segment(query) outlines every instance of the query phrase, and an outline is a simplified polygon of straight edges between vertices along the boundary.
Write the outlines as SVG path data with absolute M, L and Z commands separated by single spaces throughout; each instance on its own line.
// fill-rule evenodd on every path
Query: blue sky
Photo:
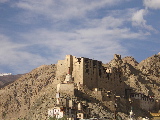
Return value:
M 66 54 L 71 54 L 78 57 L 85 57 L 97 59 L 105 63 L 109 62 L 113 57 L 114 54 L 121 54 L 122 57 L 129 56 L 133 56 L 138 62 L 160 52 L 160 0 L 13 0 L 0 0 L 0 69 L 0 73 L 8 72 L 10 73 L 17 74 L 26 73 L 39 66 L 45 64 L 52 64 L 57 63 L 57 60 L 64 59 Z

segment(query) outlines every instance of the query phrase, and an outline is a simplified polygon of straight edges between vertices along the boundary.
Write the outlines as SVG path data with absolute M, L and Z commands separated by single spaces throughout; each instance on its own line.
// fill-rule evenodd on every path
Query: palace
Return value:
M 82 58 L 77 58 L 74 56 L 70 55 L 66 55 L 66 56 L 65 60 L 59 60 L 57 64 L 57 70 L 56 74 L 57 78 L 61 80 L 63 83 L 65 80 L 65 76 L 66 76 L 69 69 L 70 75 L 72 75 L 73 82 L 77 85 L 79 84 L 85 86 L 90 89 L 92 90 L 96 88 L 101 89 L 105 89 L 108 91 L 113 90 L 111 91 L 117 95 L 124 96 L 125 90 L 124 82 L 122 77 L 121 70 L 118 68 L 110 68 L 104 67 L 101 61 L 93 60 L 88 58 L 80 57 Z M 121 56 L 119 55 L 115 55 L 114 59 L 121 59 Z

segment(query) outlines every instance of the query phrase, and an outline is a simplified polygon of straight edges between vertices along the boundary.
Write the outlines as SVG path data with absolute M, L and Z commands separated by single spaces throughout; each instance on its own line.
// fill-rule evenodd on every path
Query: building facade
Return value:
M 65 76 L 67 75 L 68 68 L 72 76 L 74 84 L 78 85 L 79 84 L 87 86 L 90 89 L 99 88 L 103 89 L 104 88 L 107 90 L 111 90 L 112 88 L 112 92 L 117 94 L 118 95 L 124 95 L 124 82 L 121 76 L 121 74 L 120 69 L 116 68 L 115 69 L 111 68 L 107 68 L 103 66 L 102 62 L 97 60 L 93 60 L 88 58 L 80 57 L 82 58 L 77 58 L 74 56 L 70 55 L 66 55 L 66 56 L 65 60 L 59 60 L 57 64 L 57 74 L 56 72 L 57 79 L 63 80 L 61 81 L 64 82 L 68 82 L 65 80 Z M 117 57 L 116 55 L 115 57 Z M 120 57 L 119 55 L 118 57 Z

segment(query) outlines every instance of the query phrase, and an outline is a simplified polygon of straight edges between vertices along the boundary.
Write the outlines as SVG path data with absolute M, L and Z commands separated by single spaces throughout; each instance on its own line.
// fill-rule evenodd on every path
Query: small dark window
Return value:
M 86 73 L 89 73 L 89 69 L 86 69 Z

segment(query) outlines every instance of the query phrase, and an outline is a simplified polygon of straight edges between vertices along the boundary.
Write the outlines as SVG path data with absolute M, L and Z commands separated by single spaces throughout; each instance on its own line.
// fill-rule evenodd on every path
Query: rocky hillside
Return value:
M 17 120 L 22 118 L 28 120 L 46 120 L 47 118 L 47 112 L 48 108 L 54 107 L 56 102 L 55 93 L 56 95 L 56 86 L 60 81 L 56 79 L 56 64 L 51 64 L 53 65 L 43 65 L 20 77 L 20 78 L 6 86 L 0 89 L 0 120 Z M 160 99 L 160 55 L 154 55 L 139 63 L 132 57 L 126 57 L 122 59 L 118 57 L 116 57 L 107 64 L 104 64 L 105 67 L 111 67 L 109 68 L 119 69 L 122 73 L 122 77 L 125 82 L 126 86 L 126 88 L 131 88 L 134 92 L 139 93 L 143 93 L 147 95 L 149 94 L 150 95 L 155 96 L 156 99 Z M 126 116 L 126 113 L 123 113 L 123 108 L 118 112 L 121 112 L 121 115 Z M 106 114 L 107 111 L 103 110 L 101 113 Z M 123 104 L 120 106 L 125 106 L 125 102 L 120 104 Z M 90 106 L 93 107 L 97 105 L 95 104 Z
M 142 71 L 143 74 L 157 76 L 155 77 L 160 77 L 160 54 L 156 55 L 154 55 L 140 62 L 138 65 L 139 70 Z
M 12 75 L 0 76 L 0 88 L 1 88 L 13 82 L 22 76 L 22 74 L 17 74 L 19 75 Z
M 147 95 L 155 96 L 156 99 L 159 99 L 160 97 L 160 61 L 160 54 L 156 55 L 154 55 L 144 60 L 139 63 L 132 57 L 127 57 L 120 59 L 118 57 L 113 59 L 112 61 L 107 64 L 108 67 L 115 68 L 120 68 L 123 74 L 123 78 L 127 86 L 125 86 L 132 89 L 137 93 L 141 93 Z
M 7 120 L 11 119 L 12 120 L 16 120 L 19 118 L 25 118 L 29 120 L 33 120 L 38 118 L 38 120 L 45 120 L 45 116 L 47 112 L 47 106 L 51 106 L 54 105 L 55 100 L 56 82 L 55 80 L 54 82 L 56 67 L 56 65 L 43 65 L 33 70 L 29 73 L 23 76 L 17 80 L 5 87 L 0 90 L 0 102 L 1 112 L 0 119 L 3 120 Z
M 127 63 L 133 66 L 129 66 L 127 71 L 131 70 L 129 71 L 131 72 L 127 75 L 124 75 L 129 77 L 126 77 L 126 82 L 130 87 L 135 89 L 135 91 L 139 93 L 143 93 L 147 95 L 155 96 L 156 99 L 159 99 L 160 97 L 160 87 L 159 89 L 160 83 L 160 55 L 154 55 L 140 62 L 138 65 L 136 61 L 135 62 L 133 65 L 134 58 L 132 61 L 128 62 Z

